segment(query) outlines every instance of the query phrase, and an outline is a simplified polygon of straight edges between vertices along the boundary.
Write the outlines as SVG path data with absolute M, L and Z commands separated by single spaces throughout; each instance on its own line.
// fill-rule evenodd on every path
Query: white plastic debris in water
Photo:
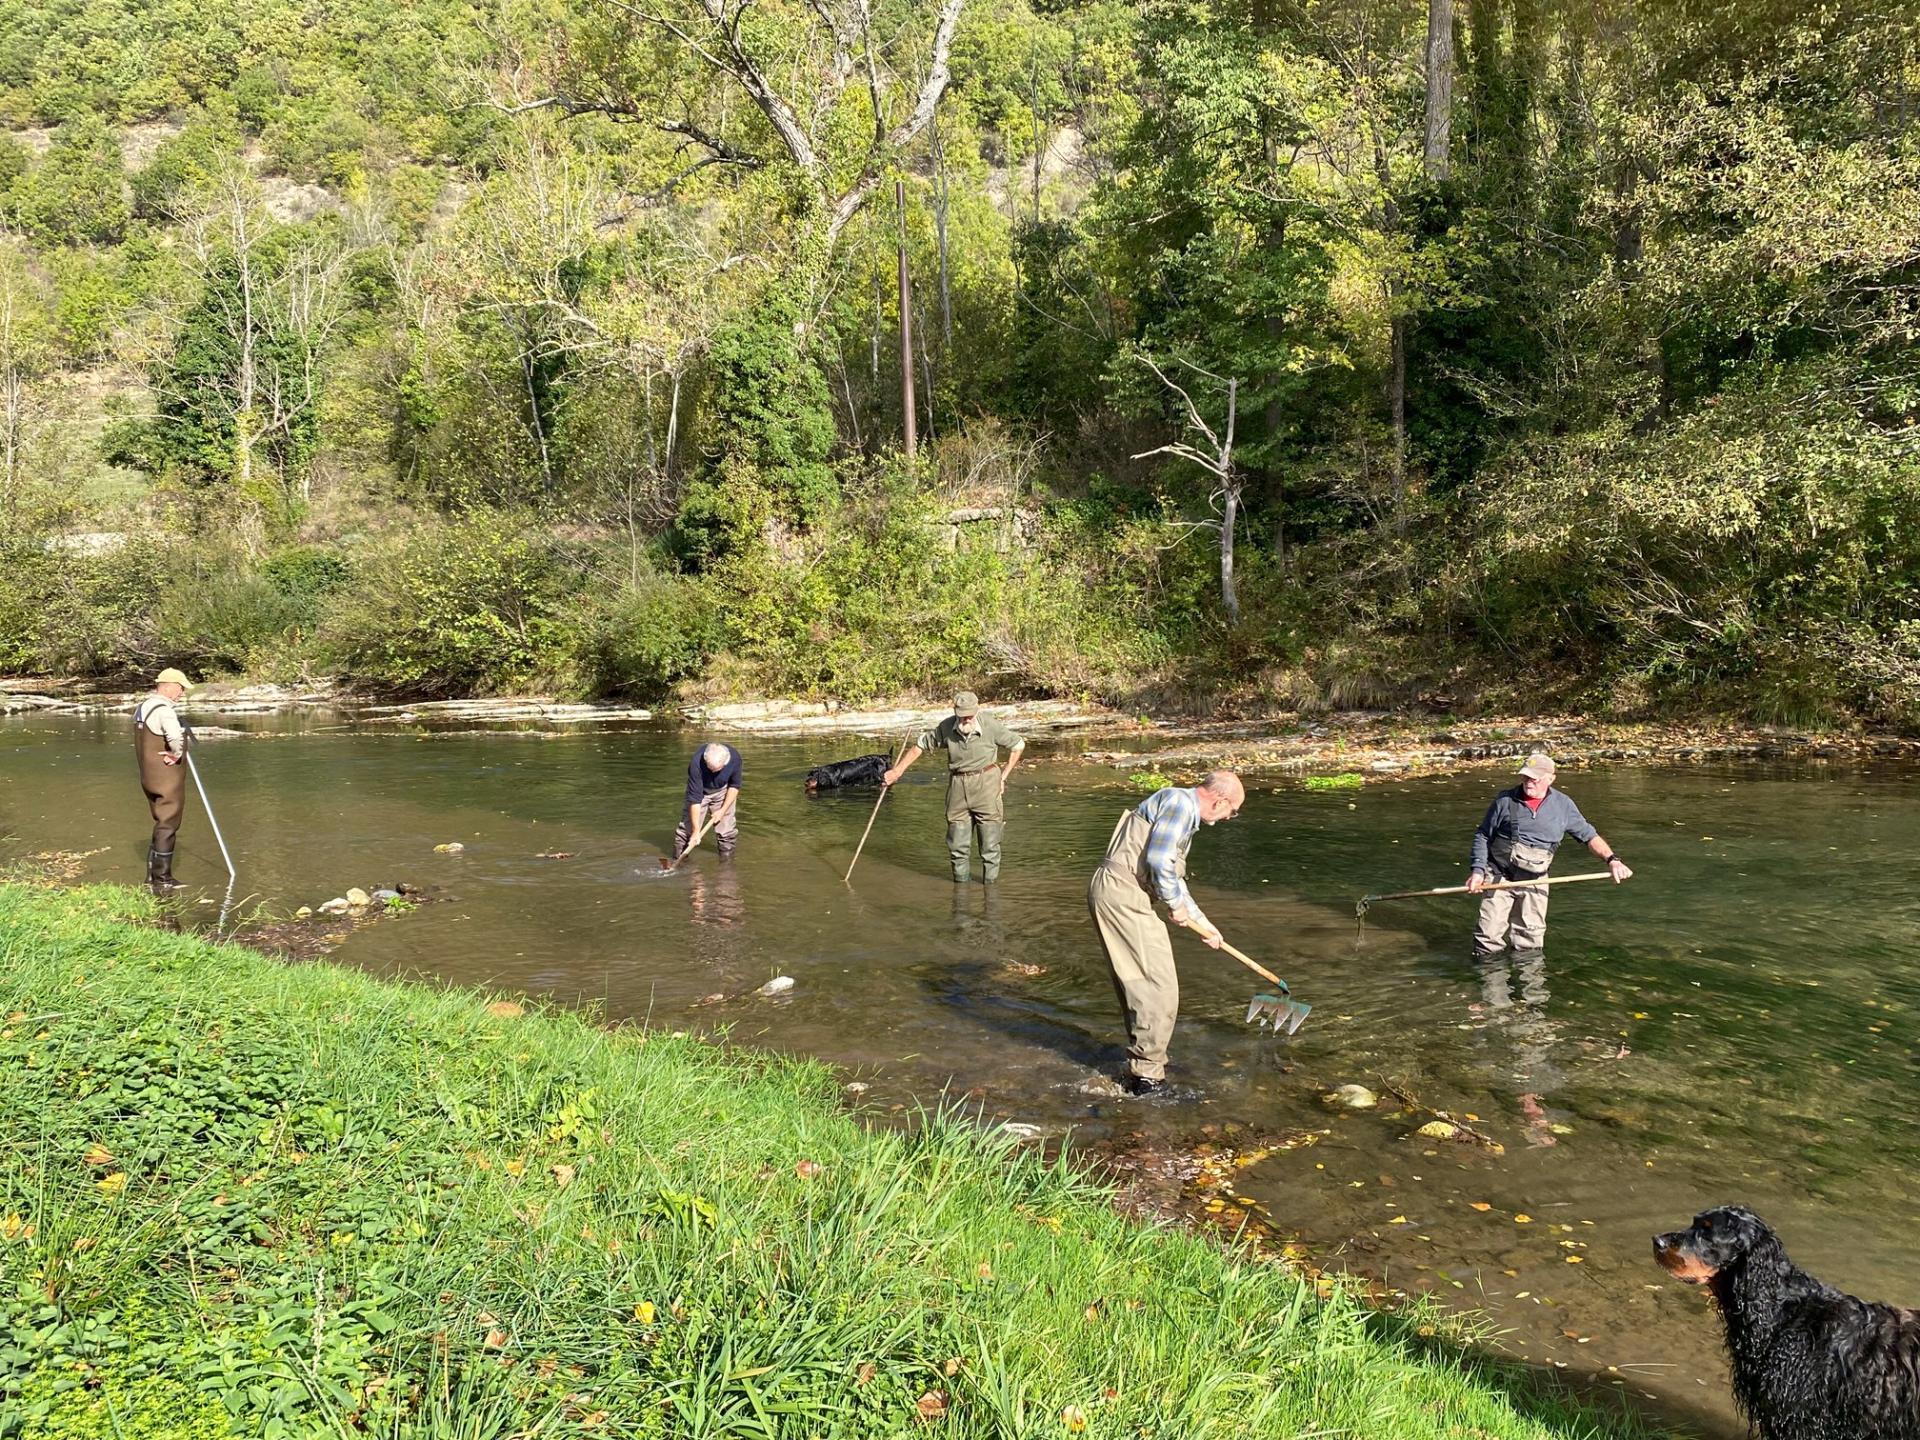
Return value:
M 1005 1133 L 1018 1139 L 1027 1140 L 1039 1138 L 1043 1133 L 1039 1126 L 1022 1122 L 1004 1122 L 1000 1128 Z
M 756 993 L 762 996 L 777 996 L 791 991 L 795 986 L 795 982 L 791 977 L 783 976 L 778 976 L 759 987 Z
M 464 851 L 464 844 L 460 842 L 450 842 L 433 846 L 435 853 L 456 854 Z

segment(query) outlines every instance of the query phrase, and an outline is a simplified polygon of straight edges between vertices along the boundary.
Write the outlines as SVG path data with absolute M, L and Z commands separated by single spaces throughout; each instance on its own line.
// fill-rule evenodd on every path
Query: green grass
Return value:
M 1302 781 L 1305 789 L 1318 792 L 1336 791 L 1362 788 L 1365 778 L 1357 772 L 1345 772 L 1336 774 L 1308 776 Z
M 569 1013 L 518 1013 L 472 993 L 387 983 L 332 965 L 294 965 L 125 921 L 150 912 L 145 897 L 112 888 L 59 892 L 0 886 L 0 1435 L 187 1436 L 1050 1436 L 1074 1433 L 1139 1440 L 1242 1436 L 1623 1437 L 1646 1432 L 1586 1413 L 1510 1371 L 1473 1364 L 1430 1315 L 1386 1316 L 1196 1237 L 1123 1219 L 1094 1180 L 948 1114 L 906 1132 L 867 1128 L 838 1108 L 838 1082 L 827 1068 L 658 1032 L 606 1032 Z

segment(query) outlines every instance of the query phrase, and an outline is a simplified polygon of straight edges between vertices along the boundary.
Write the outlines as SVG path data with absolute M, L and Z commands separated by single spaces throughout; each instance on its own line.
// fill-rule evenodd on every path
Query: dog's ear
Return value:
M 1724 1210 L 1728 1228 L 1733 1232 L 1748 1267 L 1779 1274 L 1792 1268 L 1782 1243 L 1775 1232 L 1751 1210 L 1743 1206 L 1732 1206 Z

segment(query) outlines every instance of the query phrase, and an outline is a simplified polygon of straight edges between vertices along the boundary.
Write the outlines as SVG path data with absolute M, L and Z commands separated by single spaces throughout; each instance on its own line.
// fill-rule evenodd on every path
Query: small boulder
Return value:
M 1436 1119 L 1421 1125 L 1415 1132 L 1418 1136 L 1439 1140 L 1448 1140 L 1456 1138 L 1460 1132 L 1457 1126 L 1445 1121 Z
M 787 993 L 794 989 L 796 983 L 791 977 L 783 976 L 778 976 L 758 988 L 756 993 L 762 996 L 772 997 Z
M 463 852 L 465 847 L 461 842 L 450 842 L 437 845 L 433 847 L 435 853 L 450 854 L 457 854 Z
M 358 887 L 352 887 L 346 893 L 345 898 L 348 905 L 353 908 L 363 908 L 371 903 L 372 898 L 367 891 Z
M 372 901 L 384 902 L 401 899 L 402 895 L 398 889 L 390 888 L 381 888 L 372 892 Z
M 309 918 L 314 913 L 311 907 L 302 905 L 294 913 L 294 918 L 299 919 Z
M 1377 1095 L 1365 1086 L 1349 1082 L 1321 1094 L 1321 1103 L 1333 1109 L 1365 1110 L 1376 1108 L 1379 1102 Z
M 346 898 L 336 897 L 321 904 L 318 908 L 321 913 L 332 915 L 345 913 L 350 906 Z

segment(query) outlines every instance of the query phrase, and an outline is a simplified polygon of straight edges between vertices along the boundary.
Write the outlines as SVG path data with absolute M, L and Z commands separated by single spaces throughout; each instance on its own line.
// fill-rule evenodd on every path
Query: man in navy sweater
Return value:
M 1497 796 L 1473 836 L 1468 891 L 1479 894 L 1495 882 L 1544 879 L 1559 844 L 1569 835 L 1583 843 L 1608 866 L 1616 885 L 1633 875 L 1565 792 L 1553 788 L 1557 765 L 1546 753 L 1534 752 L 1520 770 L 1522 784 Z M 1515 951 L 1543 950 L 1549 891 L 1546 885 L 1488 891 L 1482 900 L 1474 940 L 1475 954 L 1495 954 L 1511 943 Z
M 690 762 L 683 815 L 675 831 L 674 859 L 686 850 L 704 812 L 706 825 L 715 835 L 719 856 L 731 856 L 737 845 L 737 802 L 741 784 L 742 764 L 738 750 L 714 741 L 695 751 Z

